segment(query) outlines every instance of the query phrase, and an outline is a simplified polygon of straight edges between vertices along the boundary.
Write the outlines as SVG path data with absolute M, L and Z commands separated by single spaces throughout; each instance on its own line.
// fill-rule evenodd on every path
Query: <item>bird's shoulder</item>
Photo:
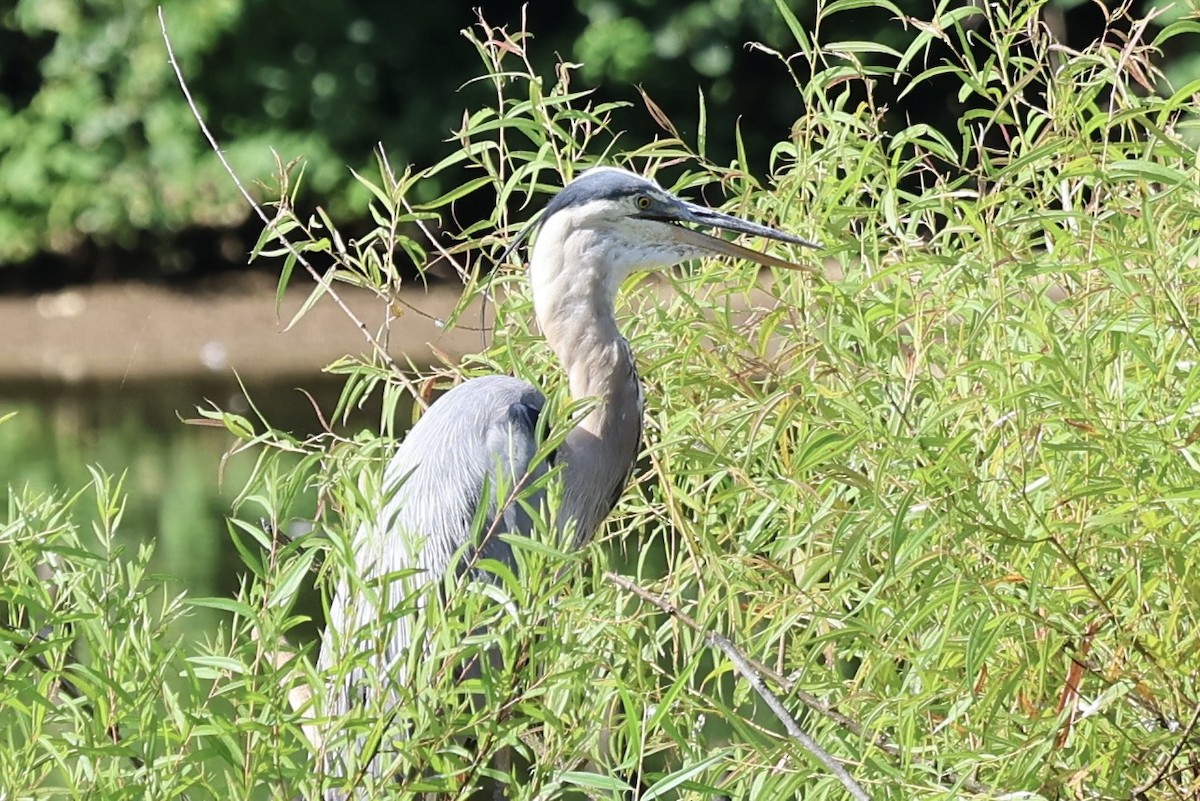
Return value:
M 504 375 L 487 375 L 470 379 L 457 385 L 445 394 L 434 406 L 456 398 L 468 398 L 498 405 L 506 403 L 522 403 L 540 409 L 544 402 L 543 394 L 530 383 L 522 379 Z
M 470 379 L 456 386 L 434 402 L 407 434 L 397 454 L 396 467 L 418 460 L 428 463 L 431 457 L 435 460 L 456 454 L 464 459 L 483 452 L 495 441 L 517 435 L 532 441 L 536 437 L 537 422 L 546 401 L 541 392 L 526 381 L 508 376 L 492 375 Z
M 471 379 L 456 386 L 435 402 L 421 420 L 435 415 L 487 425 L 500 422 L 523 424 L 535 423 L 545 403 L 544 395 L 535 387 L 522 379 L 500 375 L 489 375 Z

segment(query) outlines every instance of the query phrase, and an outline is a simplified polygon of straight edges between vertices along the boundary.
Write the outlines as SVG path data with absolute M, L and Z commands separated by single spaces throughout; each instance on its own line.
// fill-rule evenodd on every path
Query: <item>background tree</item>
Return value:
M 17 0 L 0 18 L 0 265 L 26 264 L 27 270 L 0 272 L 8 284 L 41 285 L 99 277 L 170 276 L 238 266 L 255 233 L 242 225 L 247 215 L 195 131 L 159 49 L 153 0 Z M 281 6 L 265 0 L 220 0 L 201 4 L 167 1 L 165 10 L 177 33 L 179 57 L 196 80 L 196 94 L 236 167 L 250 181 L 266 181 L 273 171 L 272 147 L 285 159 L 306 158 L 305 192 L 340 215 L 362 207 L 363 196 L 345 166 L 366 169 L 375 143 L 384 143 L 395 163 L 431 164 L 443 157 L 463 110 L 487 101 L 488 86 L 471 80 L 476 63 L 459 32 L 476 21 L 472 3 L 399 4 L 385 0 L 305 0 Z M 490 1 L 480 5 L 491 24 L 516 26 L 524 14 L 536 35 L 535 68 L 551 75 L 556 55 L 582 63 L 582 76 L 600 101 L 627 100 L 636 106 L 614 120 L 636 142 L 663 133 L 641 106 L 636 85 L 675 123 L 681 136 L 719 165 L 743 158 L 757 175 L 767 170 L 770 151 L 805 110 L 793 84 L 811 79 L 802 67 L 794 75 L 750 41 L 790 54 L 796 47 L 781 10 L 788 10 L 808 30 L 815 29 L 817 3 L 807 0 L 700 0 L 683 4 L 661 0 L 577 0 L 573 3 Z M 906 85 L 912 70 L 895 76 L 883 68 L 869 95 L 855 83 L 848 108 L 867 102 L 889 130 L 922 121 L 960 142 L 959 121 L 965 107 L 950 78 L 928 80 L 914 90 Z M 853 56 L 867 66 L 907 47 L 920 32 L 898 21 L 904 14 L 927 15 L 931 4 L 922 0 L 880 1 L 825 19 L 821 36 L 873 43 Z M 1055 0 L 1013 6 L 1043 15 L 1066 44 L 1081 49 L 1104 30 L 1105 5 Z M 1178 84 L 1200 70 L 1200 56 L 1169 43 L 1165 67 Z M 984 51 L 988 32 L 972 22 L 960 42 L 935 42 L 925 57 L 935 61 L 951 48 Z M 459 180 L 450 172 L 422 190 L 431 196 Z M 462 218 L 479 219 L 489 212 L 464 202 Z M 1163 25 L 1183 12 L 1170 5 L 1154 23 Z

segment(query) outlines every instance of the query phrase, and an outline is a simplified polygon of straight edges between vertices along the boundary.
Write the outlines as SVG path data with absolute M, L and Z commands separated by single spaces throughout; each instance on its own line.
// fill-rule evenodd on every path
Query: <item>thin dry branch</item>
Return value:
M 859 801 L 870 801 L 870 797 L 842 765 L 799 726 L 780 701 L 766 686 L 760 670 L 726 637 L 716 632 L 705 629 L 671 603 L 650 593 L 627 579 L 609 572 L 604 575 L 608 581 L 644 600 L 666 613 L 680 620 L 705 638 L 711 646 L 721 651 L 728 658 L 784 726 L 790 736 L 837 778 L 850 795 Z
M 1171 766 L 1178 757 L 1200 722 L 1200 706 L 1197 706 L 1190 721 L 1171 752 L 1152 778 L 1140 785 L 1135 786 L 1131 791 L 1131 799 L 1141 799 L 1146 797 L 1148 793 L 1166 777 Z
M 795 682 L 760 662 L 739 652 L 741 659 L 762 677 L 769 679 L 786 693 L 795 695 L 808 709 L 825 717 L 866 742 L 893 757 L 903 756 L 903 750 L 884 735 L 871 732 L 862 724 L 839 711 L 831 704 L 797 687 Z M 693 618 L 669 602 L 656 597 L 625 579 L 612 573 L 607 573 L 606 578 L 616 585 L 641 597 L 682 622 L 689 628 L 708 639 L 722 636 L 706 630 Z M 992 787 L 974 780 L 941 770 L 931 763 L 909 756 L 911 762 L 928 766 L 933 773 L 941 775 L 943 782 L 975 794 L 990 796 L 997 795 L 997 791 Z
M 428 408 L 428 402 L 422 397 L 406 374 L 402 371 L 379 340 L 371 332 L 365 323 L 354 314 L 332 286 L 286 237 L 273 228 L 271 219 L 248 191 L 228 161 L 215 138 L 207 126 L 194 100 L 175 56 L 167 30 L 162 6 L 157 9 L 160 28 L 170 63 L 186 101 L 205 138 L 239 192 L 265 226 L 271 229 L 275 237 L 319 285 L 323 286 L 325 292 L 364 336 L 368 343 L 418 404 L 423 408 Z

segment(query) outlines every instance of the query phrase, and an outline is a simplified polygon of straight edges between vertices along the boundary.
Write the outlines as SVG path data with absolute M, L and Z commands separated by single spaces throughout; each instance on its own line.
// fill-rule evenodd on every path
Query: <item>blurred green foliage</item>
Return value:
M 79 254 L 82 245 L 158 251 L 187 229 L 227 229 L 246 220 L 247 210 L 199 135 L 167 62 L 152 0 L 18 0 L 0 12 L 0 265 L 26 261 L 42 253 Z M 370 151 L 381 142 L 395 163 L 431 164 L 443 157 L 464 110 L 489 102 L 490 87 L 475 80 L 478 64 L 459 32 L 479 23 L 469 4 L 398 4 L 375 0 L 329 0 L 290 3 L 286 14 L 265 0 L 165 1 L 163 7 L 176 52 L 204 114 L 235 167 L 252 190 L 274 174 L 273 148 L 285 160 L 306 159 L 305 188 L 311 198 L 345 218 L 365 200 L 346 167 L 369 168 Z M 682 137 L 719 165 L 741 160 L 761 175 L 772 147 L 807 109 L 794 87 L 812 76 L 790 72 L 750 41 L 791 54 L 796 46 L 782 11 L 791 12 L 805 29 L 815 29 L 817 4 L 811 0 L 700 0 L 683 4 L 659 0 L 580 0 L 524 6 L 516 0 L 494 0 L 481 5 L 490 24 L 516 29 L 523 18 L 536 36 L 534 65 L 542 76 L 552 76 L 556 57 L 582 64 L 582 76 L 600 101 L 635 101 L 615 122 L 637 142 L 663 133 L 638 100 L 638 86 L 673 121 Z M 963 103 L 935 82 L 908 92 L 904 74 L 873 86 L 873 107 L 895 123 L 927 122 L 953 138 Z M 919 32 L 897 20 L 903 13 L 926 14 L 925 0 L 867 3 L 822 22 L 822 33 L 902 50 Z M 1089 43 L 1103 6 L 1063 0 L 1042 4 L 1070 46 Z M 1178 86 L 1200 71 L 1200 60 L 1185 48 L 1166 52 L 1168 74 Z M 465 180 L 451 172 L 418 189 L 429 198 Z M 156 270 L 188 269 L 188 260 L 157 259 Z M 466 199 L 463 218 L 485 217 L 478 200 Z M 1179 9 L 1167 9 L 1156 25 L 1179 16 Z M 879 53 L 858 53 L 869 64 Z
M 0 49 L 6 53 L 0 111 L 0 261 L 24 260 L 43 250 L 68 252 L 88 236 L 128 245 L 139 231 L 164 231 L 187 224 L 226 226 L 241 219 L 223 178 L 205 158 L 186 107 L 170 94 L 170 69 L 154 34 L 154 2 L 72 2 L 68 0 L 22 0 L 1 16 Z M 237 0 L 219 0 L 203 4 L 177 4 L 183 18 L 178 46 L 188 57 L 211 46 L 220 32 L 237 21 Z

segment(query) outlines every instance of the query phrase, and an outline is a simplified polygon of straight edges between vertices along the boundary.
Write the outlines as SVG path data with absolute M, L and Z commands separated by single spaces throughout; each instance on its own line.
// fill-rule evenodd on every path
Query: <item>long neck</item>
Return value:
M 573 400 L 593 399 L 596 405 L 571 429 L 558 453 L 565 464 L 563 508 L 559 510 L 562 523 L 574 522 L 577 545 L 591 537 L 615 505 L 628 480 L 641 444 L 643 404 L 642 390 L 629 346 L 619 333 L 613 311 L 615 288 L 577 273 L 565 281 L 561 271 L 546 282 L 535 281 L 535 301 L 540 327 L 566 371 Z M 539 268 L 535 254 L 534 270 Z

